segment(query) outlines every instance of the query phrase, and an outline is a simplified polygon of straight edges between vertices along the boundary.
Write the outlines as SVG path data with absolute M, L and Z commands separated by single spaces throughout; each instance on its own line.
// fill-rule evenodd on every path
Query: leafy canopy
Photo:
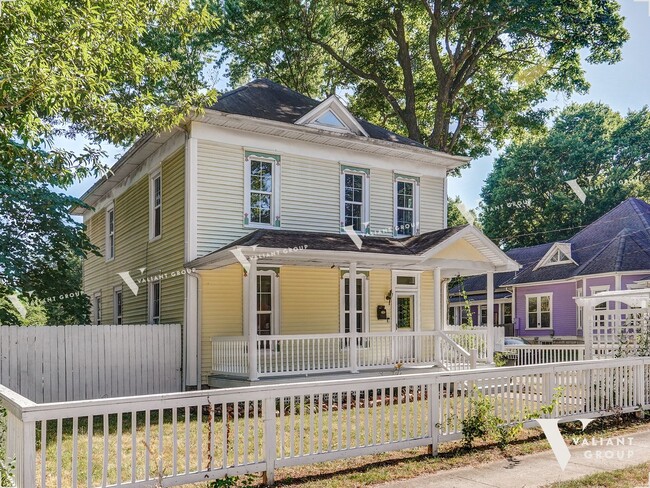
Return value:
M 224 0 L 221 14 L 224 20 L 218 32 L 223 54 L 222 61 L 229 64 L 232 83 L 238 84 L 249 76 L 266 76 L 297 90 L 317 97 L 343 87 L 350 91 L 352 110 L 369 120 L 418 140 L 437 150 L 474 156 L 485 154 L 490 144 L 499 144 L 525 129 L 541 127 L 547 112 L 536 107 L 550 91 L 569 93 L 589 89 L 581 63 L 581 53 L 592 63 L 611 63 L 620 60 L 620 47 L 628 37 L 616 0 L 400 0 Z
M 647 107 L 623 117 L 604 104 L 589 103 L 582 105 L 571 105 L 561 112 L 552 125 L 543 135 L 528 137 L 507 147 L 505 153 L 497 159 L 481 193 L 483 204 L 480 218 L 486 234 L 508 248 L 533 245 L 568 238 L 627 198 L 636 197 L 648 200 L 650 196 L 650 112 Z
M 181 122 L 192 109 L 213 102 L 216 94 L 207 88 L 201 73 L 212 52 L 210 33 L 217 25 L 215 18 L 199 1 L 192 4 L 187 0 L 21 0 L 1 3 L 0 20 L 0 187 L 0 284 L 5 292 L 30 285 L 36 298 L 47 290 L 49 282 L 57 283 L 57 273 L 65 269 L 70 256 L 82 257 L 96 250 L 85 236 L 83 226 L 66 215 L 70 206 L 83 205 L 80 201 L 56 192 L 53 188 L 65 189 L 80 178 L 103 173 L 101 142 L 126 145 L 144 133 L 163 131 Z M 76 153 L 54 143 L 61 137 L 81 136 L 92 141 L 83 151 Z M 36 278 L 35 270 L 41 270 L 40 280 Z

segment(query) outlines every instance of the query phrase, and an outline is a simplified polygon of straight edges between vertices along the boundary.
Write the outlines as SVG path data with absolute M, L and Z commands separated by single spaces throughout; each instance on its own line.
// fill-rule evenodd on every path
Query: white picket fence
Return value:
M 0 326 L 0 383 L 23 396 L 37 403 L 44 403 L 181 391 L 181 327 L 177 324 L 159 325 L 77 325 L 55 326 Z
M 557 403 L 553 415 L 562 421 L 616 414 L 650 407 L 650 358 L 628 358 L 434 373 L 408 374 L 214 390 L 37 405 L 0 385 L 0 400 L 8 412 L 7 453 L 16 460 L 16 487 L 21 488 L 47 487 L 174 486 L 261 471 L 272 484 L 275 469 L 427 445 L 436 453 L 440 442 L 461 438 L 463 421 L 470 410 L 471 399 L 481 392 L 493 402 L 495 414 L 506 422 L 525 420 L 527 413 L 539 411 L 557 395 Z
M 548 363 L 576 361 L 580 361 L 585 359 L 585 344 L 562 344 L 536 345 L 513 345 L 505 346 L 504 351 L 508 357 L 515 360 L 516 365 L 530 365 Z

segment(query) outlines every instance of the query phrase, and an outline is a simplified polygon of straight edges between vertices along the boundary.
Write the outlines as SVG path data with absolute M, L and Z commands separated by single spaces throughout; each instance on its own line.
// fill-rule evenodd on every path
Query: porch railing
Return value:
M 348 334 L 270 335 L 257 337 L 257 376 L 280 376 L 394 368 L 421 366 L 441 366 L 449 370 L 463 370 L 472 368 L 472 355 L 468 350 L 441 332 L 425 331 L 421 332 L 365 333 L 357 334 L 356 340 Z M 248 376 L 248 338 L 242 337 L 212 337 L 212 369 L 214 373 L 238 376 Z M 352 347 L 356 347 L 356 366 L 353 362 Z
M 580 361 L 585 359 L 585 348 L 584 344 L 550 344 L 548 345 L 518 345 L 506 346 L 504 351 L 508 357 L 514 360 L 516 365 L 531 365 L 549 363 Z

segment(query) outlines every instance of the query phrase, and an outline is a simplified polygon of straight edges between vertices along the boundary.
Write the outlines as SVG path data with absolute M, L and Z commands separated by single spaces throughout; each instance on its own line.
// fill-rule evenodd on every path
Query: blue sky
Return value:
M 573 102 L 600 101 L 623 113 L 640 108 L 644 105 L 650 105 L 650 0 L 621 0 L 621 11 L 625 18 L 625 25 L 630 34 L 630 40 L 623 46 L 623 61 L 613 65 L 585 65 L 587 79 L 591 84 L 591 88 L 586 95 L 576 95 L 569 98 L 562 95 L 552 94 L 545 105 L 553 107 L 562 107 Z M 491 169 L 497 151 L 489 156 L 473 160 L 470 168 L 463 170 L 460 177 L 450 178 L 448 188 L 450 197 L 459 196 L 468 208 L 476 208 L 480 200 L 479 194 L 484 181 Z M 94 179 L 87 179 L 70 187 L 67 192 L 72 195 L 79 196 L 90 187 Z M 58 142 L 72 150 L 81 150 L 84 142 L 67 140 Z M 109 157 L 107 162 L 112 164 L 122 150 L 111 147 L 106 147 Z

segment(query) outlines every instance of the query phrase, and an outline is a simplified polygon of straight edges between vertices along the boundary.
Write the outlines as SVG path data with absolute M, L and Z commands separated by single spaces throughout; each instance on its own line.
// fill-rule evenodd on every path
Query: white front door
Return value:
M 402 362 L 412 360 L 415 354 L 415 338 L 410 333 L 415 331 L 416 303 L 416 297 L 415 293 L 396 293 L 395 334 L 396 345 L 395 346 L 396 362 Z

